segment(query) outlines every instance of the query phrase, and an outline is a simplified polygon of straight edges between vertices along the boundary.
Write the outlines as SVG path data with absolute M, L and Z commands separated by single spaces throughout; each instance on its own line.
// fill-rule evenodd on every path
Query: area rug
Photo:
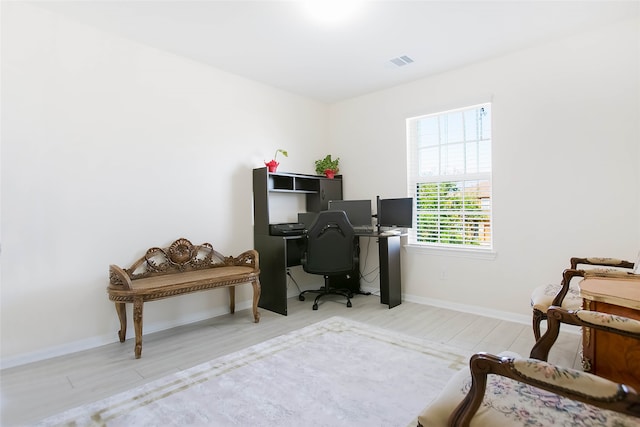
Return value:
M 339 317 L 334 317 L 323 321 L 118 394 L 94 403 L 70 410 L 47 419 L 38 424 L 44 426 L 68 425 L 77 426 L 275 426 L 406 426 L 412 424 L 420 412 L 439 392 L 454 372 L 467 365 L 468 354 L 441 344 L 427 341 Z

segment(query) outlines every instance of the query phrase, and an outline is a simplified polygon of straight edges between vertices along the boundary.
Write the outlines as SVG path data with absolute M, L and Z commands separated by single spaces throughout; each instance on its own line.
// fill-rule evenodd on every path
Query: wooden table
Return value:
M 589 328 L 583 328 L 583 367 L 585 371 L 628 385 L 640 390 L 640 340 L 632 338 L 619 336 L 605 331 L 596 331 Z M 640 320 L 640 279 L 616 279 L 595 277 L 591 278 L 587 277 L 580 282 L 580 292 L 583 302 L 584 309 L 619 315 L 634 319 Z

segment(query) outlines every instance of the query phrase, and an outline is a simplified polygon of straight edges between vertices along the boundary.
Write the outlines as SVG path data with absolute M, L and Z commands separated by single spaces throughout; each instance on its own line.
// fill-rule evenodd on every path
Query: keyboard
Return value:
M 354 227 L 354 232 L 357 234 L 370 234 L 374 233 L 375 229 L 372 227 Z

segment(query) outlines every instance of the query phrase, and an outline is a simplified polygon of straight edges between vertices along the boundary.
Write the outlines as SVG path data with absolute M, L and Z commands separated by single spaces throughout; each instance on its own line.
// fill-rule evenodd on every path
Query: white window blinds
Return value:
M 409 152 L 409 164 L 408 179 L 410 196 L 414 197 L 416 206 L 415 225 L 410 232 L 410 244 L 459 247 L 481 249 L 492 249 L 491 156 L 491 104 L 482 104 L 466 108 L 407 119 L 407 128 Z

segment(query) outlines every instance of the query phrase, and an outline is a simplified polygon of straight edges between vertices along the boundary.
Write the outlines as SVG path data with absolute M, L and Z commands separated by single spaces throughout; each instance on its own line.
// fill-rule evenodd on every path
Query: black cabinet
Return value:
M 262 289 L 259 307 L 285 315 L 287 314 L 287 268 L 300 264 L 300 258 L 304 249 L 302 236 L 282 236 L 270 235 L 269 224 L 273 222 L 270 215 L 271 204 L 279 202 L 272 197 L 277 193 L 305 194 L 305 202 L 306 212 L 317 212 L 327 209 L 329 200 L 342 200 L 342 175 L 331 179 L 321 176 L 287 173 L 269 173 L 266 167 L 253 169 L 254 248 L 258 251 L 260 259 L 260 280 Z M 333 282 L 347 287 L 355 292 L 359 291 L 359 268 L 351 274 L 335 278 Z
M 331 200 L 342 200 L 342 179 L 335 178 L 333 179 L 322 179 L 319 183 L 318 194 L 308 194 L 306 203 L 308 212 L 317 212 L 328 209 L 328 202 Z
M 269 234 L 269 224 L 275 222 L 270 220 L 270 205 L 274 202 L 271 196 L 277 193 L 305 194 L 306 212 L 317 212 L 327 209 L 329 200 L 342 200 L 342 177 L 340 176 L 330 179 L 320 176 L 286 173 L 269 173 L 266 167 L 253 169 L 254 234 Z

